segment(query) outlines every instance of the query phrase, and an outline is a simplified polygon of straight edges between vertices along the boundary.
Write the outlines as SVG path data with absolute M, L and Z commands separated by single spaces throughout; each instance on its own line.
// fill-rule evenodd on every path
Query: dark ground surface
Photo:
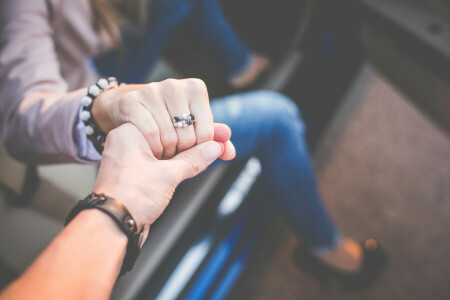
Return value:
M 371 237 L 379 239 L 390 254 L 390 264 L 385 275 L 368 290 L 350 294 L 334 284 L 328 289 L 320 286 L 314 277 L 297 269 L 293 263 L 292 254 L 298 241 L 281 216 L 275 218 L 265 240 L 260 245 L 236 288 L 230 296 L 231 299 L 450 299 L 450 206 L 450 138 L 431 122 L 394 88 L 382 78 L 374 76 L 363 93 L 342 133 L 342 137 L 334 144 L 326 163 L 319 171 L 320 188 L 326 205 L 337 224 L 345 234 L 359 240 Z

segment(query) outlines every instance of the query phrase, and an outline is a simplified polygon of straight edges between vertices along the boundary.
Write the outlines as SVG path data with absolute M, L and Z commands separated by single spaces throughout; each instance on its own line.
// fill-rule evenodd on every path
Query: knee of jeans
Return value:
M 303 132 L 305 128 L 305 125 L 301 117 L 299 109 L 297 105 L 292 99 L 287 96 L 277 92 L 271 91 L 259 91 L 260 95 L 257 97 L 259 105 L 263 107 L 266 111 L 265 115 L 269 116 L 277 130 L 295 129 Z

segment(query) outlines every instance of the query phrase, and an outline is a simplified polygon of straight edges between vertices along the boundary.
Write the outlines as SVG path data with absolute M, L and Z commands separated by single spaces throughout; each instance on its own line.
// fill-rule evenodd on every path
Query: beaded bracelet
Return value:
M 84 122 L 85 128 L 84 128 L 88 138 L 92 141 L 95 148 L 100 154 L 103 152 L 105 140 L 106 140 L 106 133 L 103 132 L 95 121 L 92 115 L 91 111 L 93 103 L 98 95 L 103 92 L 110 89 L 120 86 L 125 85 L 124 83 L 119 83 L 115 77 L 109 77 L 108 79 L 100 78 L 95 84 L 88 87 L 87 95 L 82 98 L 82 109 L 79 115 L 80 119 Z

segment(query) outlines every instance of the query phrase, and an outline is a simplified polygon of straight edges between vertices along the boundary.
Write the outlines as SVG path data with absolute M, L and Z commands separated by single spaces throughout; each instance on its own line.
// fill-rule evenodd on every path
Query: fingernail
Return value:
M 217 159 L 220 155 L 222 151 L 221 146 L 216 142 L 210 142 L 203 148 L 203 152 L 209 162 L 211 163 Z

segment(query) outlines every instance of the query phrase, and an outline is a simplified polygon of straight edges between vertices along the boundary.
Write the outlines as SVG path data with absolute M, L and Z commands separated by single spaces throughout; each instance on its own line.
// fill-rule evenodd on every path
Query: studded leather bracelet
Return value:
M 123 275 L 132 269 L 139 256 L 142 242 L 143 240 L 143 233 L 144 225 L 138 226 L 126 207 L 122 203 L 117 200 L 101 194 L 91 193 L 84 199 L 79 201 L 75 207 L 70 211 L 65 221 L 65 226 L 80 212 L 85 209 L 90 209 L 94 208 L 102 211 L 111 217 L 128 238 L 127 251 L 121 268 L 120 275 Z
M 80 113 L 80 118 L 84 123 L 85 127 L 85 131 L 88 137 L 92 142 L 97 151 L 101 154 L 103 151 L 106 138 L 106 133 L 103 132 L 93 118 L 91 110 L 94 102 L 98 95 L 104 91 L 114 88 L 120 85 L 124 85 L 124 83 L 119 83 L 115 77 L 109 77 L 108 79 L 100 78 L 95 84 L 88 87 L 87 95 L 82 98 L 82 109 Z

